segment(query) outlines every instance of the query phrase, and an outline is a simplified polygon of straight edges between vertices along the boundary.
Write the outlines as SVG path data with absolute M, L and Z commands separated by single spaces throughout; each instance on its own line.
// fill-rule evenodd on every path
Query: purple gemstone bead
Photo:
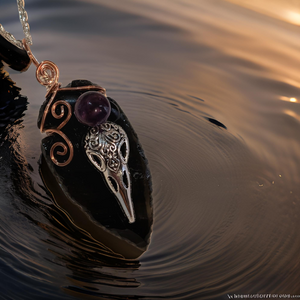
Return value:
M 82 94 L 77 100 L 75 104 L 75 109 L 74 113 L 79 122 L 80 122 L 91 127 L 94 127 L 102 123 L 106 122 L 111 112 L 111 108 L 109 100 L 102 94 L 98 92 L 94 91 L 90 91 Z

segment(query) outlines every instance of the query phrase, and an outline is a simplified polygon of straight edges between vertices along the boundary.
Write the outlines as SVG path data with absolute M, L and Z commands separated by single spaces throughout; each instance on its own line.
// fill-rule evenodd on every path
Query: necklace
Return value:
M 46 87 L 46 99 L 41 107 L 38 119 L 38 127 L 42 133 L 46 133 L 46 137 L 42 141 L 41 176 L 59 206 L 65 210 L 75 212 L 72 216 L 73 220 L 80 228 L 89 231 L 97 225 L 106 230 L 112 230 L 114 236 L 128 241 L 124 255 L 126 257 L 136 257 L 146 250 L 149 243 L 152 221 L 151 179 L 144 153 L 135 133 L 125 114 L 115 100 L 108 97 L 104 88 L 87 80 L 74 80 L 64 88 L 58 81 L 59 77 L 59 68 L 52 62 L 47 60 L 39 62 L 31 52 L 32 41 L 24 0 L 17 0 L 19 15 L 25 37 L 22 41 L 18 41 L 0 25 L 0 49 L 1 57 L 11 68 L 21 71 L 26 71 L 32 62 L 36 69 L 36 77 L 39 83 Z M 115 242 L 109 241 L 107 246 L 114 248 Z M 92 236 L 99 236 L 99 231 Z

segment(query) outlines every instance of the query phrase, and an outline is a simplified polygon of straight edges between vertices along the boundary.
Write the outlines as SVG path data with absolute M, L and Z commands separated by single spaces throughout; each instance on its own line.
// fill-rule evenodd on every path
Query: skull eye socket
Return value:
M 118 184 L 114 178 L 110 176 L 108 176 L 108 182 L 111 188 L 114 192 L 118 193 L 119 190 L 118 185 Z
M 125 169 L 122 175 L 123 180 L 123 184 L 126 189 L 128 189 L 129 183 L 128 185 L 129 181 L 128 174 L 126 171 Z
M 87 150 L 86 154 L 87 152 L 88 157 L 95 167 L 101 171 L 104 172 L 106 168 L 105 162 L 104 158 L 100 155 L 92 151 Z
M 102 164 L 102 161 L 101 160 L 98 156 L 94 155 L 91 155 L 94 162 L 99 166 L 103 165 Z
M 127 149 L 129 149 L 128 140 L 124 139 L 120 142 L 118 149 L 118 152 L 123 162 L 123 163 L 127 163 L 129 154 L 129 150 Z
M 123 143 L 120 149 L 122 155 L 125 159 L 126 153 L 126 145 L 127 144 Z

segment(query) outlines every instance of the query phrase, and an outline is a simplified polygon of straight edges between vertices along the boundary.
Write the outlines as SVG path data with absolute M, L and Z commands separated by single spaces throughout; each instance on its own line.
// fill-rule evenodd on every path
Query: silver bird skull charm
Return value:
M 107 122 L 95 127 L 90 128 L 85 138 L 85 145 L 84 147 L 87 155 L 92 164 L 103 174 L 108 186 L 115 195 L 124 213 L 127 217 L 130 223 L 135 222 L 135 215 L 131 195 L 131 182 L 129 170 L 127 164 L 129 156 L 129 140 L 124 130 L 117 124 L 111 122 Z

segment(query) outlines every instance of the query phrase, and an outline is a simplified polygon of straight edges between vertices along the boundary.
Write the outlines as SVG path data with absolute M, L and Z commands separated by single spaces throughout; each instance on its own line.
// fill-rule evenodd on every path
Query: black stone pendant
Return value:
M 86 80 L 76 80 L 64 88 L 58 87 L 54 90 L 48 92 L 46 99 L 40 110 L 38 125 L 41 131 L 49 134 L 42 141 L 42 154 L 40 172 L 45 184 L 59 207 L 68 213 L 72 222 L 77 226 L 86 231 L 95 239 L 126 258 L 135 258 L 141 255 L 149 246 L 153 217 L 151 191 L 151 178 L 146 159 L 137 136 L 123 111 L 115 101 L 108 97 L 111 109 L 107 120 L 102 124 L 92 127 L 79 122 L 74 113 L 75 105 L 78 98 L 85 93 L 92 91 L 101 93 L 105 96 L 105 90 L 98 86 Z

